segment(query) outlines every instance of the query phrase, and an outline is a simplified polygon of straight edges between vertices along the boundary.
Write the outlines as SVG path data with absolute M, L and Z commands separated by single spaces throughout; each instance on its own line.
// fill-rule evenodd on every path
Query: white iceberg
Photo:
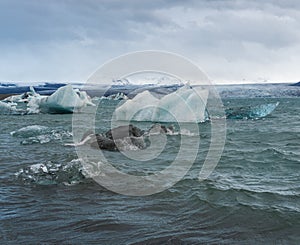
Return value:
M 75 110 L 79 110 L 84 107 L 89 105 L 96 106 L 92 102 L 90 98 L 85 91 L 80 91 L 77 89 L 73 89 L 71 85 L 67 85 L 59 88 L 56 92 L 49 96 L 43 96 L 36 94 L 28 99 L 29 100 L 28 107 L 28 113 L 36 113 L 40 112 L 47 113 L 71 113 Z
M 29 100 L 29 98 L 34 97 L 40 96 L 39 94 L 35 92 L 34 88 L 31 85 L 29 93 L 27 92 L 17 95 L 13 95 L 8 97 L 1 101 L 4 101 L 2 102 L 15 103 L 27 103 Z
M 155 109 L 158 104 L 159 100 L 155 97 L 147 90 L 146 90 L 141 93 L 137 94 L 133 99 L 127 100 L 124 104 L 117 108 L 115 112 L 116 118 L 116 120 L 121 120 L 128 121 L 132 120 L 137 121 L 152 121 L 153 116 L 154 112 Z
M 61 87 L 50 96 L 44 96 L 36 93 L 33 87 L 30 87 L 30 91 L 19 95 L 14 95 L 7 98 L 0 102 L 0 114 L 33 114 L 41 112 L 46 113 L 71 113 L 84 107 L 90 105 L 95 106 L 91 99 L 86 92 L 77 89 L 73 89 L 71 85 L 68 85 Z M 24 110 L 17 109 L 17 105 L 22 105 L 26 104 L 26 111 Z
M 192 88 L 188 85 L 185 86 L 174 92 L 167 95 L 160 99 L 156 98 L 147 90 L 138 94 L 132 99 L 127 101 L 116 109 L 115 115 L 116 120 L 133 121 L 141 121 L 164 122 L 202 122 L 206 120 L 206 106 L 208 95 L 208 91 L 199 87 Z
M 25 111 L 16 108 L 17 104 L 15 103 L 10 103 L 12 102 L 5 103 L 1 101 L 0 102 L 0 114 L 5 114 L 3 115 L 12 114 L 23 114 L 24 112 Z

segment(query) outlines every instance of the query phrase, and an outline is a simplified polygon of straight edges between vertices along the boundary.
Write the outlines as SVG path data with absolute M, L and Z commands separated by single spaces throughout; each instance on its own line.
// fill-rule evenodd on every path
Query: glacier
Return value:
M 119 121 L 141 121 L 164 122 L 203 122 L 207 120 L 206 105 L 209 91 L 199 87 L 192 88 L 187 84 L 174 92 L 167 95 L 159 99 L 146 90 L 136 95 L 133 99 L 129 99 L 115 110 L 115 119 Z

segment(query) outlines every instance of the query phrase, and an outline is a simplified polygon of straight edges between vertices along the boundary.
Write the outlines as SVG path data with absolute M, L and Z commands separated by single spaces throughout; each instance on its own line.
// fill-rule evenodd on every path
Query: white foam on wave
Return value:
M 92 139 L 95 139 L 95 135 L 91 134 L 89 135 L 81 141 L 77 143 L 68 143 L 63 145 L 68 146 L 76 146 L 74 147 L 78 146 L 81 146 L 85 144 Z
M 171 129 L 166 127 L 167 132 L 163 133 L 164 134 L 171 136 L 183 135 L 186 136 L 197 136 L 200 134 L 193 133 L 189 130 L 184 128 L 179 131 L 171 130 Z M 154 128 L 150 130 L 146 135 L 146 136 L 151 135 L 157 135 L 162 134 L 161 130 L 159 127 L 158 129 Z
M 126 137 L 122 139 L 119 139 L 115 140 L 117 147 L 120 151 L 137 151 L 146 147 L 145 142 L 143 136 L 139 137 Z M 131 142 L 134 140 L 135 143 Z
M 198 134 L 192 133 L 190 130 L 186 129 L 181 129 L 180 131 L 180 135 L 191 136 L 198 136 Z

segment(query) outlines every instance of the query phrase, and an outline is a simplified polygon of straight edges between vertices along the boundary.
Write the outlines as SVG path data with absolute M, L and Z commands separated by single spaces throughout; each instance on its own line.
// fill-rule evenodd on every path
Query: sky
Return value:
M 105 62 L 120 55 L 130 52 L 145 50 L 159 50 L 176 53 L 188 58 L 196 64 L 216 83 L 280 82 L 295 82 L 300 81 L 300 1 L 296 0 L 189 0 L 182 1 L 172 0 L 118 0 L 85 0 L 79 1 L 63 0 L 59 1 L 33 0 L 0 0 L 0 81 L 24 81 L 71 82 L 86 81 L 91 74 Z

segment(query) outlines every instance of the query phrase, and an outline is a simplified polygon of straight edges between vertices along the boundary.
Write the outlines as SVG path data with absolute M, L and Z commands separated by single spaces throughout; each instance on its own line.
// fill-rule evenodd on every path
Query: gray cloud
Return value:
M 178 53 L 191 59 L 206 71 L 210 77 L 218 82 L 229 81 L 256 80 L 260 78 L 269 79 L 273 81 L 297 81 L 300 76 L 298 69 L 300 45 L 300 2 L 289 0 L 281 1 L 271 0 L 261 1 L 257 0 L 249 1 L 244 0 L 168 1 L 140 1 L 136 0 L 128 1 L 98 1 L 94 0 L 82 1 L 47 1 L 30 0 L 26 1 L 2 0 L 0 4 L 0 80 L 48 80 L 65 81 L 84 80 L 102 63 L 109 59 L 127 52 L 145 49 L 159 49 Z

